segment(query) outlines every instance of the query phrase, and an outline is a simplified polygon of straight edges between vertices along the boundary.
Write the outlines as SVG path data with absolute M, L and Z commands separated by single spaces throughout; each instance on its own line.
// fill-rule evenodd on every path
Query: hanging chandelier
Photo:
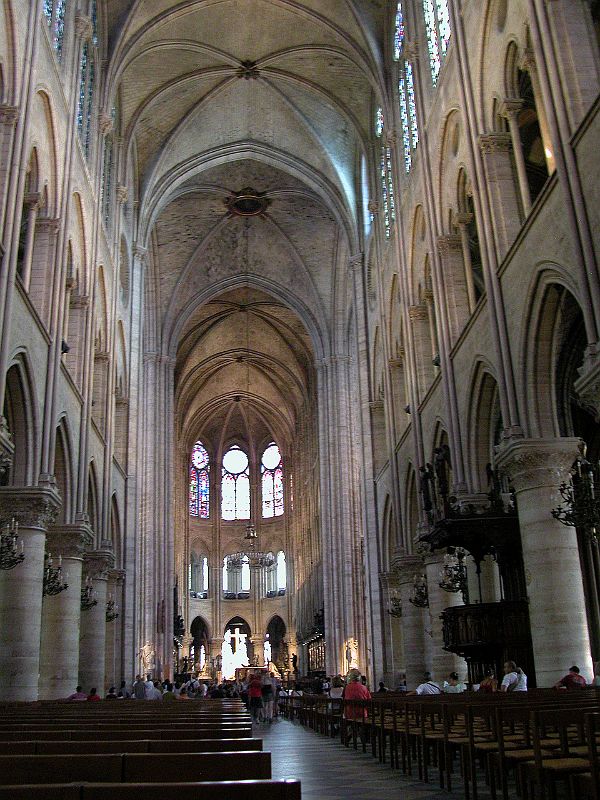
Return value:
M 81 610 L 85 611 L 90 609 L 97 605 L 96 593 L 93 588 L 93 582 L 91 576 L 88 575 L 81 590 Z
M 18 536 L 18 524 L 13 517 L 9 526 L 8 522 L 0 534 L 0 569 L 9 570 L 15 567 L 24 560 L 24 544 L 22 538 L 19 547 Z
M 248 545 L 246 549 L 232 554 L 228 557 L 228 563 L 233 567 L 240 567 L 247 558 L 250 567 L 270 567 L 275 563 L 275 559 L 272 553 L 268 553 L 257 549 L 258 538 L 258 534 L 252 521 L 249 521 L 245 528 L 246 532 L 244 538 Z
M 62 557 L 59 555 L 57 568 L 53 567 L 53 559 L 51 553 L 47 552 L 44 556 L 43 591 L 43 596 L 55 596 L 68 588 L 68 584 L 63 582 L 62 567 Z
M 553 517 L 566 526 L 572 526 L 585 534 L 588 538 L 597 543 L 600 538 L 600 496 L 598 492 L 598 486 L 600 482 L 600 463 L 592 464 L 585 457 L 585 451 L 574 462 L 569 483 L 563 482 L 559 488 L 563 502 L 551 511 Z
M 413 580 L 413 596 L 408 599 L 415 606 L 421 608 L 429 607 L 427 580 L 425 575 L 422 573 L 418 575 L 415 573 Z

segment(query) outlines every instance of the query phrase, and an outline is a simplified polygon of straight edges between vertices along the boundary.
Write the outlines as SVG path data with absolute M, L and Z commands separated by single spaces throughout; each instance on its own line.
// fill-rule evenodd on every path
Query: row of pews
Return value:
M 189 702 L 157 703 L 138 701 L 0 704 L 0 800 L 199 800 L 300 800 L 300 781 L 271 781 L 271 753 L 263 752 L 262 739 L 252 737 L 251 719 L 239 700 L 200 700 Z
M 375 758 L 427 783 L 437 774 L 440 787 L 450 790 L 462 787 L 465 800 L 476 799 L 483 793 L 494 800 L 518 797 L 527 800 L 563 797 L 573 800 L 600 800 L 600 689 L 591 688 L 570 692 L 545 689 L 516 694 L 483 694 L 473 693 L 421 696 L 381 693 L 369 701 L 343 701 L 316 695 L 280 699 L 287 719 L 297 720 L 321 734 L 340 738 L 344 745 L 371 751 Z

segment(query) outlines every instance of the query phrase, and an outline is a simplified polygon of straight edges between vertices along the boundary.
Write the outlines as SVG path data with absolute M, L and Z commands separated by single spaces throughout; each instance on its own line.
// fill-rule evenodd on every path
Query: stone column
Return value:
M 105 681 L 108 687 L 115 686 L 118 690 L 121 679 L 121 651 L 120 642 L 122 603 L 122 590 L 125 574 L 125 570 L 113 569 L 108 572 L 107 595 L 107 602 L 111 600 L 115 603 L 116 611 L 112 611 L 120 615 L 112 620 L 106 619 L 105 677 Z
M 423 572 L 424 566 L 421 557 L 401 554 L 395 558 L 392 565 L 397 577 L 402 605 L 402 627 L 404 647 L 403 653 L 404 657 L 403 670 L 406 674 L 407 685 L 411 690 L 421 683 L 425 668 L 424 647 L 424 610 L 412 604 L 409 599 L 413 596 L 414 580 L 414 575 Z
M 522 70 L 528 72 L 530 77 L 533 89 L 536 110 L 542 138 L 548 171 L 551 176 L 556 169 L 556 164 L 552 139 L 545 106 L 541 84 L 534 52 L 531 48 L 527 48 L 524 52 L 520 66 Z
M 49 700 L 67 697 L 74 689 L 78 682 L 79 666 L 79 636 L 81 608 L 80 603 L 82 567 L 84 549 L 90 546 L 93 540 L 92 530 L 86 525 L 77 524 L 52 527 L 48 532 L 46 540 L 46 549 L 52 553 L 54 559 L 62 557 L 63 578 L 69 588 L 55 596 L 48 596 L 43 598 L 40 663 L 39 700 Z
M 0 571 L 0 606 L 2 610 L 4 623 L 0 627 L 0 700 L 15 701 L 37 701 L 40 658 L 40 641 L 42 606 L 42 589 L 45 539 L 48 526 L 54 522 L 61 503 L 58 493 L 51 487 L 0 487 L 0 526 L 4 526 L 14 518 L 19 526 L 19 537 L 23 540 L 25 560 L 10 571 Z
M 434 372 L 431 353 L 431 346 L 427 308 L 423 305 L 415 305 L 409 307 L 409 315 L 413 336 L 415 351 L 415 356 L 419 397 L 419 403 L 423 400 L 434 377 Z
M 380 583 L 384 608 L 384 640 L 382 674 L 373 676 L 374 683 L 380 679 L 392 688 L 396 686 L 398 681 L 398 674 L 404 670 L 404 650 L 403 641 L 402 618 L 404 611 L 400 598 L 397 574 L 393 571 L 379 573 Z
M 83 572 L 83 580 L 88 575 L 92 578 L 97 604 L 90 609 L 81 612 L 79 648 L 79 681 L 85 692 L 95 686 L 101 696 L 105 689 L 106 610 L 108 575 L 114 564 L 114 554 L 109 550 L 97 550 L 85 553 Z
M 512 142 L 511 134 L 507 133 L 486 134 L 479 137 L 479 143 L 483 156 L 492 214 L 492 218 L 497 242 L 499 259 L 503 260 L 521 229 L 521 216 L 511 156 Z
M 428 586 L 430 627 L 432 642 L 432 666 L 433 680 L 441 682 L 451 671 L 458 671 L 460 678 L 466 678 L 467 671 L 464 659 L 443 649 L 444 644 L 441 614 L 444 609 L 463 604 L 461 593 L 450 593 L 443 590 L 439 585 L 439 574 L 444 562 L 444 553 L 440 551 L 428 554 L 424 559 Z
M 551 512 L 562 500 L 558 485 L 569 480 L 569 471 L 578 454 L 579 438 L 557 439 L 528 439 L 511 442 L 501 448 L 496 461 L 497 468 L 511 479 L 516 492 L 529 606 L 530 619 L 537 683 L 541 687 L 551 686 L 562 676 L 570 664 L 578 664 L 583 674 L 591 675 L 592 664 L 579 553 L 575 528 L 563 525 L 552 517 Z
M 443 271 L 446 290 L 446 311 L 450 326 L 451 344 L 454 344 L 462 332 L 475 306 L 475 297 L 467 233 L 466 250 L 464 246 L 464 236 L 442 236 L 437 239 L 438 250 Z
M 503 102 L 498 112 L 508 120 L 509 128 L 517 173 L 522 205 L 525 216 L 528 216 L 531 209 L 531 198 L 530 191 L 518 122 L 518 116 L 523 107 L 524 101 L 520 98 L 507 98 Z

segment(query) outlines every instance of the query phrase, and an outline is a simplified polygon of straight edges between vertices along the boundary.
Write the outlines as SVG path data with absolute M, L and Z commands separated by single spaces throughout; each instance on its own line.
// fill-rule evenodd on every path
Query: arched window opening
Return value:
M 373 213 L 370 208 L 370 196 L 368 170 L 367 161 L 364 153 L 361 157 L 361 182 L 362 198 L 363 214 L 364 234 L 366 239 L 369 235 L 374 217 Z
M 31 154 L 26 174 L 21 214 L 17 258 L 17 273 L 22 280 L 26 289 L 28 289 L 30 280 L 34 246 L 35 230 L 38 213 L 41 203 L 41 196 L 39 192 L 39 174 L 37 153 L 34 147 Z
M 391 236 L 392 223 L 395 221 L 396 216 L 393 174 L 392 153 L 391 148 L 382 143 L 381 148 L 380 172 L 385 236 L 388 240 Z M 382 109 L 379 107 L 376 112 L 375 131 L 377 137 L 382 138 L 384 131 L 384 118 Z
M 62 55 L 66 4 L 66 0 L 44 0 L 43 9 L 50 34 L 51 42 L 59 60 Z
M 448 49 L 451 33 L 450 18 L 448 0 L 423 0 L 423 6 L 425 21 L 432 81 L 435 86 Z
M 419 139 L 415 99 L 413 71 L 411 63 L 404 58 L 401 69 L 398 88 L 403 139 L 403 144 L 405 167 L 406 173 L 410 171 L 413 153 L 417 147 Z
M 106 227 L 110 228 L 112 218 L 111 214 L 114 178 L 115 158 L 115 150 L 114 148 L 115 138 L 118 134 L 118 114 L 117 107 L 115 104 L 111 110 L 110 125 L 110 130 L 106 135 L 104 141 L 103 171 L 102 176 L 101 197 L 102 217 Z
M 280 451 L 276 444 L 272 442 L 266 448 L 261 459 L 262 507 L 262 518 L 269 518 L 280 516 L 284 513 L 284 485 L 282 461 Z
M 590 9 L 597 43 L 600 47 L 600 0 L 592 0 L 590 4 Z
M 405 25 L 402 4 L 401 0 L 397 5 L 394 28 L 394 60 L 399 61 L 404 46 L 405 34 Z
M 90 156 L 92 111 L 95 79 L 95 62 L 94 57 L 90 43 L 86 41 L 83 46 L 80 67 L 80 79 L 77 112 L 77 126 L 80 142 L 87 160 Z
M 279 551 L 277 555 L 276 565 L 277 575 L 277 589 L 279 595 L 285 594 L 287 587 L 287 571 L 285 555 L 283 551 Z
M 189 583 L 190 597 L 198 599 L 206 599 L 208 596 L 209 580 L 208 567 L 208 558 L 205 556 L 198 556 L 193 550 L 190 557 L 189 574 Z
M 189 485 L 189 510 L 190 516 L 198 517 L 201 519 L 208 519 L 210 510 L 210 469 L 209 456 L 207 451 L 201 442 L 197 441 L 193 447 L 190 466 Z
M 250 519 L 250 497 L 249 464 L 248 455 L 235 444 L 223 455 L 222 478 L 221 490 L 222 494 L 222 520 Z
M 547 158 L 542 135 L 532 82 L 529 73 L 518 69 L 517 75 L 519 96 L 522 102 L 522 106 L 517 116 L 517 121 L 531 200 L 533 203 L 540 193 L 549 176 Z
M 466 279 L 470 298 L 471 296 L 476 303 L 485 291 L 482 259 L 475 206 L 471 187 L 465 172 L 461 170 L 459 177 L 458 190 L 458 197 L 459 215 L 462 238 Z
M 225 556 L 223 563 L 223 576 L 222 583 L 224 599 L 248 599 L 250 591 L 250 568 L 249 559 L 247 555 L 240 557 L 238 553 L 234 555 Z

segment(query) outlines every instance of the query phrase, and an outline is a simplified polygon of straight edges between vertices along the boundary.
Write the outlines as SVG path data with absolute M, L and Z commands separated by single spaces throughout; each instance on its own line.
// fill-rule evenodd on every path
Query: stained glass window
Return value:
M 210 468 L 208 452 L 199 440 L 194 446 L 192 451 L 190 467 L 189 500 L 189 511 L 190 515 L 205 519 L 209 519 L 210 504 L 210 480 L 209 476 Z
M 402 127 L 403 141 L 403 148 L 406 173 L 410 170 L 412 162 L 412 152 L 416 149 L 418 142 L 418 129 L 416 111 L 413 72 L 411 62 L 404 60 L 399 82 L 399 92 L 400 114 Z
M 91 121 L 94 89 L 95 71 L 94 61 L 90 51 L 88 42 L 85 42 L 82 50 L 80 74 L 80 82 L 77 112 L 77 126 L 80 139 L 86 158 L 88 158 L 90 153 L 91 133 Z
M 103 172 L 101 191 L 101 203 L 103 218 L 106 226 L 109 227 L 111 220 L 111 204 L 113 184 L 114 164 L 114 145 L 115 137 L 118 133 L 117 127 L 118 123 L 117 105 L 114 105 L 111 112 L 112 130 L 106 136 L 104 142 L 104 149 Z
M 287 585 L 287 572 L 285 555 L 283 551 L 279 551 L 277 555 L 276 565 L 277 575 L 277 589 L 280 590 L 286 589 Z
M 250 519 L 250 498 L 249 465 L 248 456 L 235 444 L 223 456 L 221 491 L 222 495 L 222 518 L 225 520 Z
M 423 5 L 426 28 L 431 72 L 434 86 L 437 82 L 443 60 L 448 49 L 451 32 L 450 18 L 448 0 L 423 0 Z
M 398 2 L 395 20 L 394 39 L 394 60 L 398 61 L 400 58 L 404 43 L 405 33 L 405 29 L 402 5 L 402 2 Z
M 382 108 L 378 107 L 376 111 L 375 124 L 375 132 L 377 137 L 381 137 L 383 132 L 384 126 L 384 117 Z
M 98 44 L 98 23 L 97 4 L 97 0 L 91 0 L 90 13 L 91 20 L 92 24 L 92 40 L 95 46 Z
M 390 238 L 391 232 L 391 226 L 390 205 L 388 193 L 387 168 L 386 147 L 382 145 L 381 150 L 380 170 L 382 191 L 383 213 L 385 232 L 386 238 Z
M 52 45 L 60 60 L 62 53 L 66 5 L 66 0 L 44 0 L 43 5 L 43 9 L 51 36 Z
M 272 442 L 267 447 L 264 452 L 261 460 L 262 490 L 262 514 L 263 518 L 269 518 L 282 515 L 284 512 L 284 487 L 282 462 L 279 449 L 276 444 Z

